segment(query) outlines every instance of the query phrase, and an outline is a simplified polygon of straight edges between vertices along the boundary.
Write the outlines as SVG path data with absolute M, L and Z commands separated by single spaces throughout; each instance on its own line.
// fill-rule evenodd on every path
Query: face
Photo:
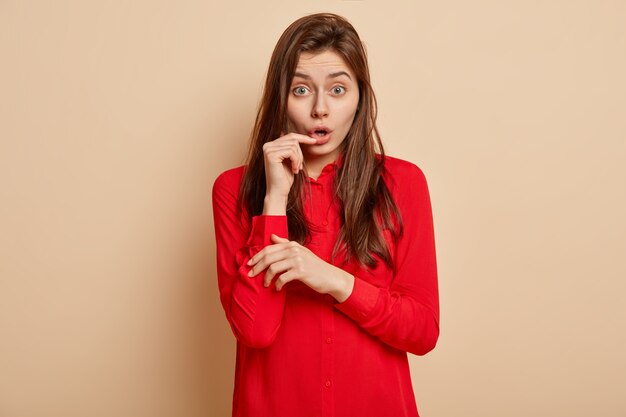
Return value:
M 305 53 L 301 54 L 292 83 L 288 99 L 287 112 L 291 130 L 317 139 L 317 143 L 312 145 L 301 145 L 307 169 L 320 170 L 327 164 L 334 161 L 340 154 L 341 145 L 345 138 L 353 122 L 359 100 L 358 82 L 356 76 L 340 55 L 330 49 L 319 53 Z

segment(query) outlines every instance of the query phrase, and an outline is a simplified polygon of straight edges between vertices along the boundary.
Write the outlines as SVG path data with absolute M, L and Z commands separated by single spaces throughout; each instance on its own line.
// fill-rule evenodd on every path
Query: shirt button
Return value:
M 325 340 L 325 341 L 327 344 L 331 344 L 332 343 L 332 339 L 331 337 L 327 337 Z
M 326 380 L 325 385 L 326 388 L 330 388 L 332 384 L 333 383 L 329 380 Z
M 322 223 L 323 226 L 327 226 L 329 224 L 327 220 L 324 220 Z

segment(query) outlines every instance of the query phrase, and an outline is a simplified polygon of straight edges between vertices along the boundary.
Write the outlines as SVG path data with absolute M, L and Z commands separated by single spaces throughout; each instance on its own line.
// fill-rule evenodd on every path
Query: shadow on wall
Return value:
M 231 416 L 236 347 L 235 339 L 229 326 L 220 302 L 218 286 L 215 253 L 215 235 L 211 207 L 210 220 L 210 242 L 208 250 L 209 257 L 208 278 L 207 307 L 205 315 L 207 324 L 209 344 L 208 349 L 208 415 L 215 416 Z M 210 167 L 209 201 L 213 183 L 219 174 L 225 170 L 239 166 L 244 163 L 248 140 L 254 119 L 254 107 L 256 103 L 252 102 L 248 96 L 242 93 L 222 104 L 225 111 L 220 114 L 221 120 L 212 122 L 210 126 L 220 126 L 217 131 L 213 129 L 207 139 L 210 143 L 210 155 L 206 158 Z M 248 106 L 241 106 L 244 102 Z
M 204 252 L 197 258 L 206 263 L 208 253 L 209 265 L 202 265 L 200 269 L 209 273 L 202 277 L 207 287 L 205 304 L 207 308 L 202 308 L 203 327 L 208 330 L 208 347 L 206 351 L 208 356 L 206 384 L 208 388 L 208 410 L 206 416 L 231 416 L 235 363 L 236 343 L 220 302 L 217 279 L 215 252 L 215 237 L 212 212 L 212 206 L 207 217 L 210 224 L 208 232 L 210 242 L 206 251 L 206 245 L 201 245 Z M 208 155 L 204 158 L 209 169 L 208 200 L 211 201 L 211 191 L 213 183 L 219 174 L 226 170 L 244 164 L 250 133 L 254 124 L 257 102 L 249 93 L 249 88 L 255 88 L 248 85 L 240 86 L 233 81 L 233 90 L 230 94 L 219 98 L 219 111 L 210 111 L 208 115 L 208 129 L 205 135 L 208 145 Z M 249 79 L 258 79 L 258 74 L 251 73 Z
M 227 322 L 219 300 L 219 295 L 217 283 L 215 260 L 215 243 L 212 238 L 210 246 L 211 255 L 209 281 L 207 322 L 209 331 L 208 362 L 208 380 L 209 388 L 208 397 L 209 415 L 216 416 L 231 416 L 231 411 L 235 358 L 235 341 Z
M 165 383 L 170 388 L 166 395 L 180 395 L 172 399 L 153 399 L 158 403 L 166 406 L 173 401 L 177 408 L 177 414 L 189 417 L 218 416 L 231 416 L 231 411 L 235 357 L 235 341 L 226 319 L 220 302 L 216 275 L 214 234 L 211 213 L 207 211 L 196 223 L 186 236 L 185 251 L 180 260 L 182 267 L 176 273 L 176 291 L 180 291 L 180 297 L 176 302 L 177 309 L 171 313 L 176 315 L 175 323 L 176 328 L 169 337 L 181 338 L 172 343 L 180 348 L 172 358 L 166 351 L 162 359 L 168 359 L 177 362 L 163 367 L 176 367 L 182 377 L 181 381 L 171 380 Z M 158 415 L 170 415 L 168 411 L 160 410 Z

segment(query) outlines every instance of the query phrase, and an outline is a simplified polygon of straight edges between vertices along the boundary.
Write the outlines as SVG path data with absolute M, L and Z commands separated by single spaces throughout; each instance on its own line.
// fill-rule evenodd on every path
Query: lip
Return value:
M 313 128 L 308 131 L 308 135 L 313 138 L 317 140 L 317 143 L 314 145 L 322 145 L 327 143 L 331 138 L 332 130 L 328 128 L 325 126 L 320 125 Z M 321 136 L 315 133 L 315 132 L 319 130 L 323 130 L 327 132 L 324 136 Z

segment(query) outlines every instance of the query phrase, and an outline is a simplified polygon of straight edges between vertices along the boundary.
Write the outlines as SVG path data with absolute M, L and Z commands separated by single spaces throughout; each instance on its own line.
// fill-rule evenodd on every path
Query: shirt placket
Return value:
M 320 384 L 322 392 L 322 417 L 334 417 L 334 359 L 335 333 L 333 303 L 333 298 L 329 295 L 323 295 L 321 337 L 318 342 L 321 346 L 321 377 Z M 314 226 L 313 241 L 319 245 L 321 257 L 326 261 L 330 261 L 330 257 L 334 243 L 330 241 L 329 231 L 331 198 L 330 184 L 314 181 L 312 184 L 311 219 Z

